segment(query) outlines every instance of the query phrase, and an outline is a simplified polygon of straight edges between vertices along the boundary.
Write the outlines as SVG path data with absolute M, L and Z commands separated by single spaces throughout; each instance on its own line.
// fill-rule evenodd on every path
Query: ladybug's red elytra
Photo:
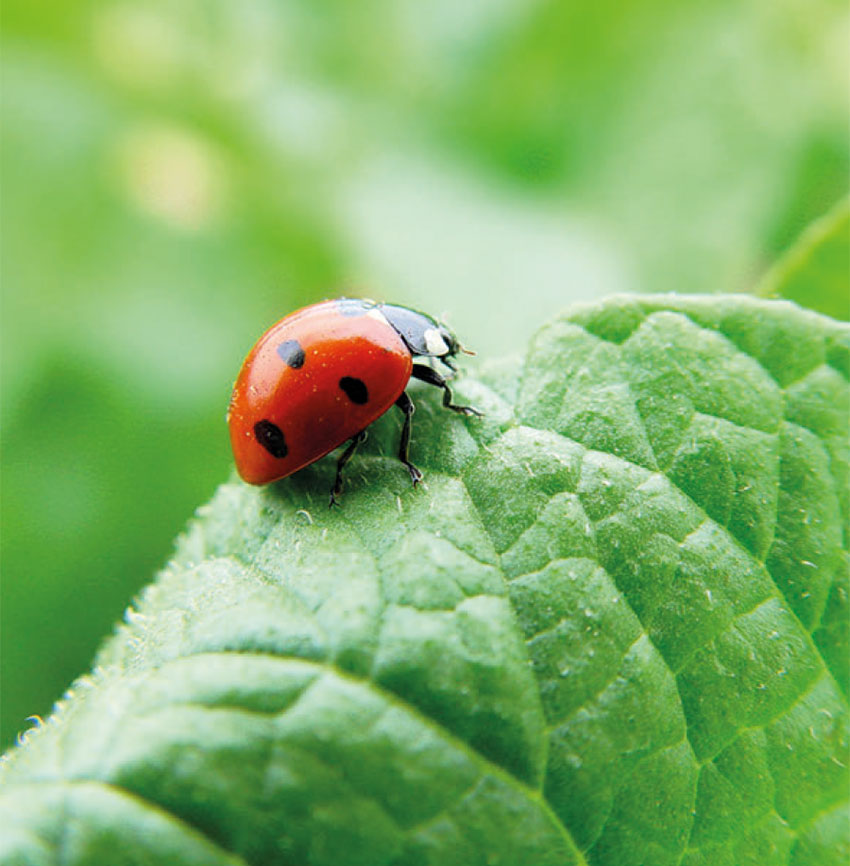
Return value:
M 365 428 L 395 404 L 404 414 L 398 457 L 407 468 L 415 486 L 423 475 L 410 461 L 408 453 L 414 404 L 404 389 L 412 377 L 443 389 L 443 406 L 464 415 L 482 415 L 472 407 L 454 405 L 448 382 L 431 366 L 414 362 L 414 357 L 436 358 L 454 372 L 453 356 L 463 350 L 453 333 L 428 315 L 404 307 L 358 299 L 345 298 L 313 304 L 284 317 L 262 335 L 245 360 L 234 387 L 227 417 L 237 470 L 245 482 L 260 485 L 284 478 L 324 456 L 350 439 L 350 443 L 339 458 L 329 504 L 335 505 L 342 488 L 342 470 L 366 435 Z

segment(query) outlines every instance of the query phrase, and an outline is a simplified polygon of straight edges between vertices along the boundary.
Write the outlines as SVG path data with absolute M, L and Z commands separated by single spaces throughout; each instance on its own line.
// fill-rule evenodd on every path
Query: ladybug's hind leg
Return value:
M 339 504 L 337 497 L 341 492 L 343 486 L 342 471 L 353 455 L 357 447 L 365 441 L 367 437 L 367 431 L 363 430 L 350 440 L 349 444 L 338 460 L 334 485 L 331 490 L 329 508 Z
M 481 417 L 483 413 L 472 407 L 468 406 L 460 406 L 452 403 L 452 393 L 447 382 L 439 373 L 429 366 L 421 364 L 413 364 L 411 376 L 432 385 L 442 388 L 444 392 L 443 397 L 443 406 L 455 412 L 469 416 L 476 416 Z
M 414 486 L 415 486 L 422 480 L 423 476 L 420 470 L 409 461 L 409 446 L 411 431 L 411 422 L 412 416 L 415 410 L 415 406 L 405 391 L 401 395 L 394 404 L 399 407 L 405 415 L 401 436 L 398 456 L 400 460 L 407 468 L 409 472 Z

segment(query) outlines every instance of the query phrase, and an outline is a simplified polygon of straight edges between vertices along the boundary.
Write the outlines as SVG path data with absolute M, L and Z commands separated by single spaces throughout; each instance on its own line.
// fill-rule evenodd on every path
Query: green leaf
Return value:
M 760 285 L 758 292 L 761 296 L 786 298 L 833 317 L 844 320 L 850 319 L 850 287 L 847 282 L 850 269 L 850 199 L 846 198 L 840 201 L 826 214 L 807 228 L 792 247 L 767 274 Z
M 426 485 L 415 491 L 394 457 L 399 419 L 385 416 L 350 468 L 343 509 L 326 508 L 333 463 L 327 459 L 267 489 L 225 483 L 180 539 L 175 557 L 103 647 L 92 675 L 78 681 L 52 717 L 6 757 L 0 809 L 1 863 L 388 864 L 840 864 L 846 859 L 848 770 L 848 326 L 790 304 L 743 297 L 671 297 L 623 297 L 572 310 L 539 331 L 523 364 L 497 366 L 457 381 L 458 396 L 486 411 L 484 419 L 458 418 L 417 385 L 414 457 L 426 473 Z

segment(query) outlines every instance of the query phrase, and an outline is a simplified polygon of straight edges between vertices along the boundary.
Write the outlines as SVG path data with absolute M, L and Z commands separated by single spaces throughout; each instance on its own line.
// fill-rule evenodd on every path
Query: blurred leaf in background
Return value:
M 447 316 L 466 342 L 490 357 L 519 349 L 536 326 L 566 303 L 623 290 L 746 291 L 813 218 L 828 210 L 847 188 L 846 93 L 847 5 L 829 0 L 757 0 L 686 5 L 660 0 L 639 4 L 538 2 L 325 4 L 321 9 L 303 2 L 12 2 L 3 7 L 2 229 L 3 667 L 2 743 L 8 744 L 31 713 L 45 713 L 74 675 L 85 669 L 100 638 L 169 550 L 172 536 L 230 469 L 223 417 L 231 384 L 245 351 L 268 324 L 299 305 L 344 291 L 386 298 Z
M 850 296 L 847 289 L 850 270 L 850 199 L 844 198 L 828 213 L 809 226 L 792 246 L 766 275 L 758 289 L 759 294 L 768 297 L 783 297 L 814 308 L 835 318 L 843 320 L 850 318 Z

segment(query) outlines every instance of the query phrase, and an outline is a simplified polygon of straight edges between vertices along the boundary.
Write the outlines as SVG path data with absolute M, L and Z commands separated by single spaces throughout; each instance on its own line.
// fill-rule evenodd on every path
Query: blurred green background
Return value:
M 300 304 L 346 292 L 393 300 L 443 315 L 485 358 L 519 350 L 536 325 L 571 301 L 622 291 L 746 291 L 809 221 L 829 208 L 847 188 L 846 91 L 847 4 L 841 0 L 566 2 L 559 0 L 449 0 L 315 4 L 297 0 L 75 2 L 7 0 L 2 9 L 2 746 L 10 743 L 32 713 L 46 714 L 73 677 L 88 668 L 97 644 L 170 552 L 173 537 L 231 469 L 223 412 L 243 355 L 266 326 Z

